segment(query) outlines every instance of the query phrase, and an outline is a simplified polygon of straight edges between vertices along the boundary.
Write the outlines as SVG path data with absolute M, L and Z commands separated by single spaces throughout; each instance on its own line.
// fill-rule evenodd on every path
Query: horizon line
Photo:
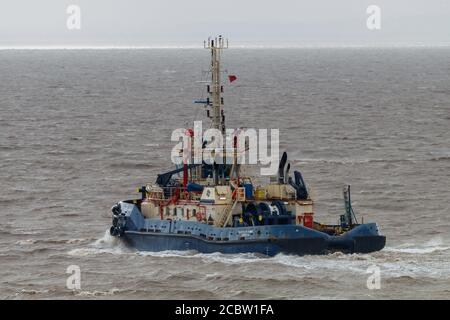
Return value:
M 336 43 L 308 44 L 251 44 L 247 45 L 239 44 L 230 46 L 229 49 L 293 49 L 338 48 L 427 48 L 450 47 L 450 43 L 392 43 L 362 44 L 334 44 Z M 196 45 L 191 44 L 187 45 L 0 45 L 0 50 L 139 50 L 162 49 L 203 49 L 203 45 Z

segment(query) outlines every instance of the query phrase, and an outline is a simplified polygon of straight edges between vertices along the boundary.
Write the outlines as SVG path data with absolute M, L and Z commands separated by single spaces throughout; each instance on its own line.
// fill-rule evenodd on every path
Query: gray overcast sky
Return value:
M 322 44 L 331 45 L 390 44 L 450 44 L 450 0 L 254 0 L 60 0 L 1 0 L 0 5 L 0 46 L 148 46 L 171 45 L 199 45 L 208 35 L 223 34 L 235 43 L 253 45 L 257 44 L 280 45 L 286 44 L 299 45 L 309 45 Z M 366 27 L 366 9 L 371 3 L 381 7 L 381 30 L 369 31 Z M 67 15 L 66 10 L 69 4 L 79 5 L 81 9 L 81 30 L 69 31 L 66 26 Z

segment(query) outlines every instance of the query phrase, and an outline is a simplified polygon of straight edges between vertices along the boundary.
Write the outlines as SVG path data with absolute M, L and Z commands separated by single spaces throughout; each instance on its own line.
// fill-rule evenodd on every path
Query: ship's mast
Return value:
M 206 41 L 205 41 L 203 46 L 211 51 L 211 64 L 210 68 L 211 74 L 211 83 L 208 87 L 209 98 L 208 101 L 208 107 L 212 106 L 212 128 L 219 130 L 224 137 L 226 133 L 225 120 L 225 116 L 222 108 L 224 103 L 222 95 L 223 91 L 223 87 L 221 84 L 221 67 L 220 65 L 221 51 L 228 48 L 228 40 L 223 39 L 223 37 L 219 35 L 220 36 L 213 39 L 211 37 Z M 217 186 L 219 182 L 219 173 L 218 166 L 214 164 L 213 175 L 214 182 Z M 225 143 L 223 149 L 223 164 L 226 164 Z M 225 177 L 222 169 L 222 175 L 220 178 L 222 184 L 225 184 Z
M 228 49 L 228 40 L 223 39 L 222 36 L 220 36 L 213 39 L 209 38 L 208 41 L 204 41 L 204 48 L 211 50 L 211 84 L 208 91 L 210 98 L 212 109 L 212 127 L 219 130 L 225 135 L 225 118 L 222 107 L 223 105 L 223 99 L 222 95 L 223 91 L 223 87 L 221 84 L 221 73 L 220 58 L 222 49 Z

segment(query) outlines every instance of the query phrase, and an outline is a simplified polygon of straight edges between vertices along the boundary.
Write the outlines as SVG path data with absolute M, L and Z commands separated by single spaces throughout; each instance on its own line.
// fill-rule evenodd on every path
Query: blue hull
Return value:
M 386 238 L 379 234 L 378 228 L 375 223 L 362 224 L 339 236 L 331 236 L 325 233 L 299 225 L 290 224 L 282 225 L 269 225 L 245 227 L 231 227 L 221 228 L 194 221 L 149 219 L 144 218 L 137 207 L 133 204 L 123 203 L 121 221 L 111 228 L 111 234 L 120 237 L 131 246 L 141 251 L 194 250 L 203 253 L 256 253 L 269 256 L 273 256 L 280 253 L 300 255 L 313 254 L 324 254 L 337 251 L 348 253 L 354 253 L 359 252 L 364 253 L 382 250 L 385 245 Z
M 327 253 L 327 241 L 323 238 L 276 239 L 271 241 L 265 240 L 225 241 L 210 241 L 197 237 L 189 235 L 181 235 L 154 233 L 139 232 L 127 231 L 123 238 L 129 245 L 141 251 L 151 251 L 155 252 L 159 251 L 172 250 L 182 251 L 185 250 L 194 250 L 203 253 L 211 253 L 218 252 L 227 254 L 246 253 L 255 253 L 269 256 L 273 256 L 279 253 L 302 255 L 309 254 L 323 254 Z

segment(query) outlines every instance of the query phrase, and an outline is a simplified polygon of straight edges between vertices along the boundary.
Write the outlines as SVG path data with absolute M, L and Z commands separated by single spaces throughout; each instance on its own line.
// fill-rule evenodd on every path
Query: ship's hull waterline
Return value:
M 302 255 L 325 254 L 337 251 L 347 253 L 366 253 L 380 250 L 385 246 L 386 238 L 379 234 L 379 229 L 377 223 L 367 223 L 358 225 L 343 234 L 336 236 L 300 225 L 289 224 L 279 225 L 265 225 L 241 227 L 218 227 L 195 221 L 149 218 L 143 216 L 137 205 L 129 202 L 121 202 L 120 208 L 121 212 L 113 223 L 110 232 L 113 236 L 118 236 L 131 246 L 141 251 L 161 251 L 172 250 L 176 251 L 193 250 L 203 253 L 257 253 L 269 256 L 273 256 L 279 253 Z
M 189 235 L 182 235 L 166 234 L 147 232 L 139 232 L 127 231 L 122 239 L 129 245 L 140 251 L 148 251 L 152 252 L 165 251 L 178 251 L 191 250 L 206 254 L 218 252 L 226 254 L 249 253 L 254 253 L 269 256 L 274 256 L 280 253 L 286 254 L 303 255 L 315 255 L 326 254 L 338 251 L 345 253 L 367 253 L 381 250 L 385 245 L 386 238 L 383 236 L 376 236 L 356 237 L 356 239 L 339 242 L 328 241 L 323 238 L 309 238 L 291 239 L 263 240 L 225 241 L 212 241 Z

